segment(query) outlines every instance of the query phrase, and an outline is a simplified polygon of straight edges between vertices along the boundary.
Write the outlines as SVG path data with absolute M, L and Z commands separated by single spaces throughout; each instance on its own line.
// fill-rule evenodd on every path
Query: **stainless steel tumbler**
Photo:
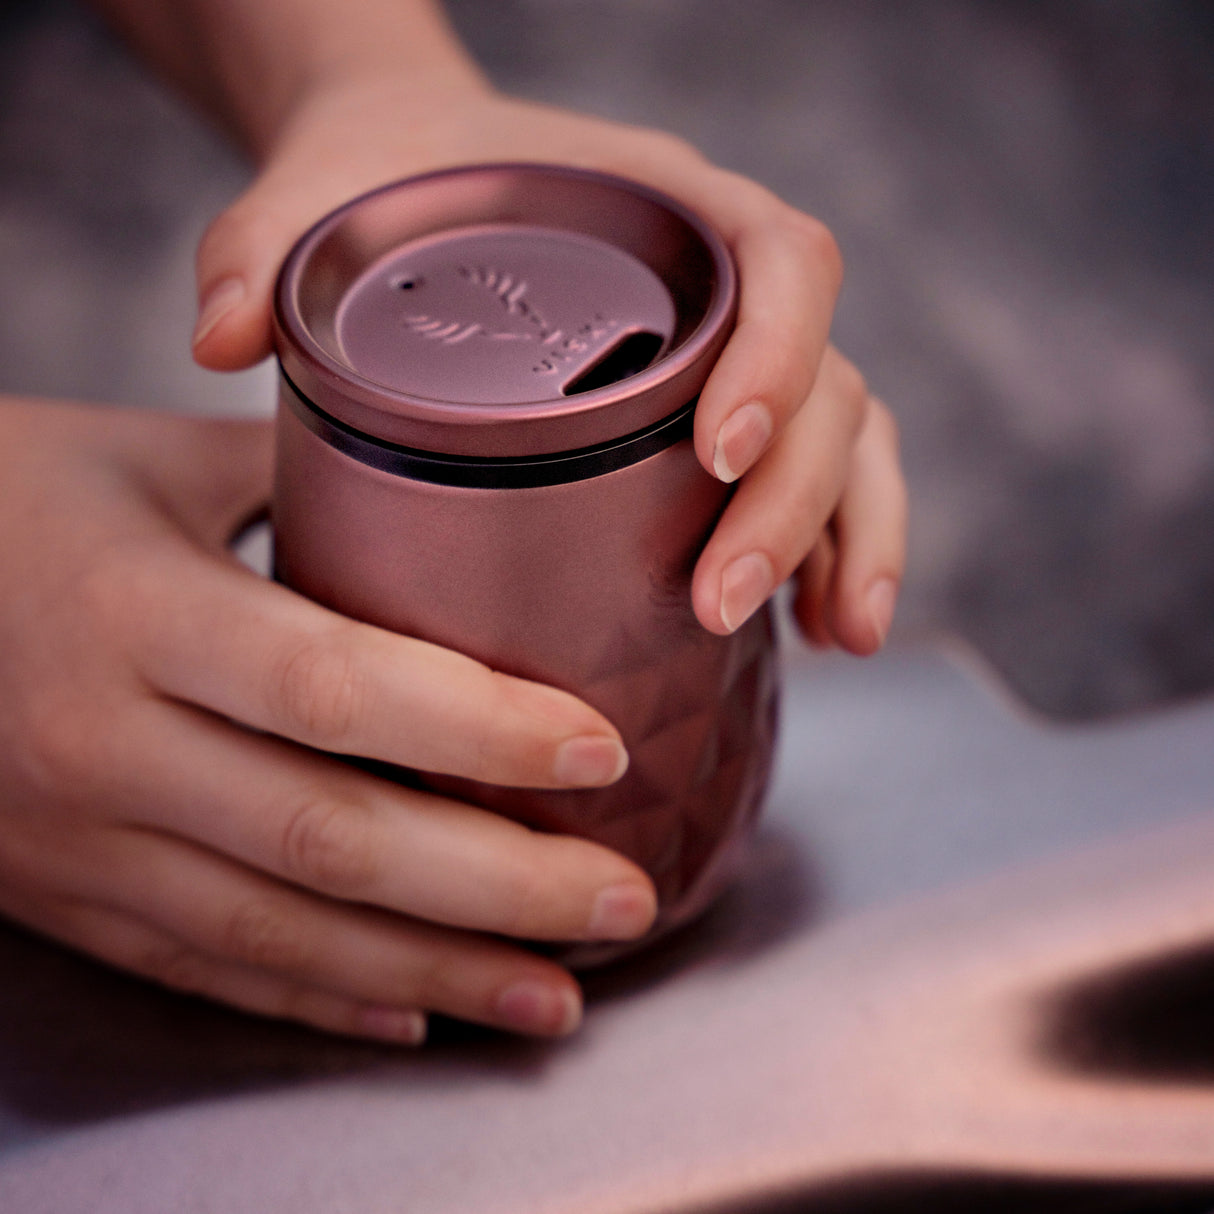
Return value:
M 660 898 L 655 935 L 688 920 L 719 891 L 763 795 L 774 739 L 777 696 L 772 620 L 763 610 L 731 637 L 710 635 L 695 619 L 689 602 L 691 569 L 729 494 L 695 459 L 691 438 L 694 402 L 730 331 L 735 311 L 735 271 L 720 238 L 675 201 L 628 181 L 585 171 L 516 163 L 439 172 L 378 189 L 330 214 L 302 238 L 283 267 L 275 301 L 281 379 L 274 515 L 276 577 L 349 616 L 463 651 L 497 669 L 564 688 L 602 711 L 620 730 L 632 761 L 616 785 L 598 790 L 540 791 L 421 776 L 424 783 L 542 829 L 591 837 L 634 859 L 652 875 Z

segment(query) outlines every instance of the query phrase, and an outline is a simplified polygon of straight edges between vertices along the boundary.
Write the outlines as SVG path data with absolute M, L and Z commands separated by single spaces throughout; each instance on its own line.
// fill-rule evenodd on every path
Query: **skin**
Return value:
M 509 941 L 627 939 L 645 932 L 656 910 L 649 880 L 632 863 L 588 841 L 537 834 L 478 809 L 381 781 L 326 754 L 353 754 L 492 782 L 543 787 L 597 786 L 616 780 L 628 762 L 613 725 L 569 695 L 494 672 L 457 653 L 345 620 L 243 569 L 226 549 L 232 534 L 267 501 L 272 453 L 267 425 L 0 397 L 0 532 L 7 589 L 0 606 L 0 911 L 121 968 L 255 1012 L 391 1042 L 419 1043 L 431 1010 L 532 1035 L 567 1034 L 581 1018 L 580 989 L 566 970 Z M 141 53 L 242 141 L 259 166 L 251 188 L 213 223 L 198 248 L 197 361 L 216 370 L 245 367 L 269 354 L 272 280 L 291 243 L 317 218 L 356 193 L 417 171 L 485 160 L 540 159 L 623 173 L 672 193 L 719 227 L 737 258 L 742 286 L 740 321 L 699 402 L 694 443 L 702 464 L 739 487 L 694 572 L 693 606 L 703 626 L 720 634 L 735 628 L 786 579 L 795 578 L 794 613 L 810 642 L 868 655 L 881 647 L 892 618 L 904 561 L 906 504 L 893 419 L 828 337 L 842 263 L 827 229 L 752 182 L 714 166 L 677 138 L 502 97 L 483 80 L 433 5 L 422 1 L 109 0 L 100 6 Z

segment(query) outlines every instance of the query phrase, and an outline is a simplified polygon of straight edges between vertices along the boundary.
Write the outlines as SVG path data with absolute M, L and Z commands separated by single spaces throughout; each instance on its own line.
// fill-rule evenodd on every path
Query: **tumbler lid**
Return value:
M 572 450 L 621 438 L 661 421 L 696 397 L 727 337 L 735 309 L 735 275 L 727 250 L 710 228 L 679 204 L 641 185 L 607 175 L 549 166 L 513 164 L 451 170 L 399 182 L 356 199 L 321 221 L 299 241 L 283 266 L 276 295 L 276 337 L 283 373 L 303 398 L 341 423 L 382 441 L 458 456 L 516 457 Z
M 596 238 L 532 225 L 501 224 L 457 229 L 408 242 L 381 258 L 353 282 L 338 306 L 335 328 L 336 343 L 350 369 L 365 379 L 408 395 L 455 403 L 503 405 L 562 399 L 644 370 L 667 345 L 675 329 L 675 308 L 669 292 L 656 273 L 630 254 Z

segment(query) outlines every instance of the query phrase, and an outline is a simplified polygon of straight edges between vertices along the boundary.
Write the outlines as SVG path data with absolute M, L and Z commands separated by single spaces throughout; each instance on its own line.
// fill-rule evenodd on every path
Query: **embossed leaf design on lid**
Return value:
M 369 267 L 346 294 L 337 317 L 337 335 L 345 358 L 357 373 L 391 389 L 434 400 L 480 404 L 522 403 L 558 399 L 599 375 L 604 383 L 641 369 L 658 356 L 676 328 L 675 307 L 667 287 L 651 269 L 631 255 L 597 238 L 530 225 L 496 224 L 465 228 L 407 243 Z

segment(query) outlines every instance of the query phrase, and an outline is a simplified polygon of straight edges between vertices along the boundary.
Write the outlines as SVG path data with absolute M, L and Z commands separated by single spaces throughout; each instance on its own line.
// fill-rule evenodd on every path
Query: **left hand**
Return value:
M 906 499 L 894 422 L 853 365 L 828 343 L 831 320 L 842 271 L 836 243 L 823 225 L 744 177 L 714 166 L 677 137 L 504 97 L 480 84 L 462 84 L 440 99 L 406 78 L 372 77 L 318 84 L 305 94 L 274 139 L 253 186 L 212 224 L 200 244 L 197 263 L 200 312 L 194 347 L 198 362 L 218 370 L 249 366 L 270 353 L 272 295 L 276 273 L 292 244 L 314 221 L 346 200 L 390 180 L 444 167 L 487 161 L 546 161 L 617 173 L 663 190 L 694 210 L 721 232 L 737 261 L 741 286 L 738 325 L 699 399 L 695 435 L 697 455 L 707 471 L 741 485 L 697 564 L 692 590 L 695 613 L 706 628 L 722 635 L 737 627 L 790 576 L 799 574 L 794 611 L 809 640 L 866 655 L 881 647 L 892 619 L 905 556 Z

